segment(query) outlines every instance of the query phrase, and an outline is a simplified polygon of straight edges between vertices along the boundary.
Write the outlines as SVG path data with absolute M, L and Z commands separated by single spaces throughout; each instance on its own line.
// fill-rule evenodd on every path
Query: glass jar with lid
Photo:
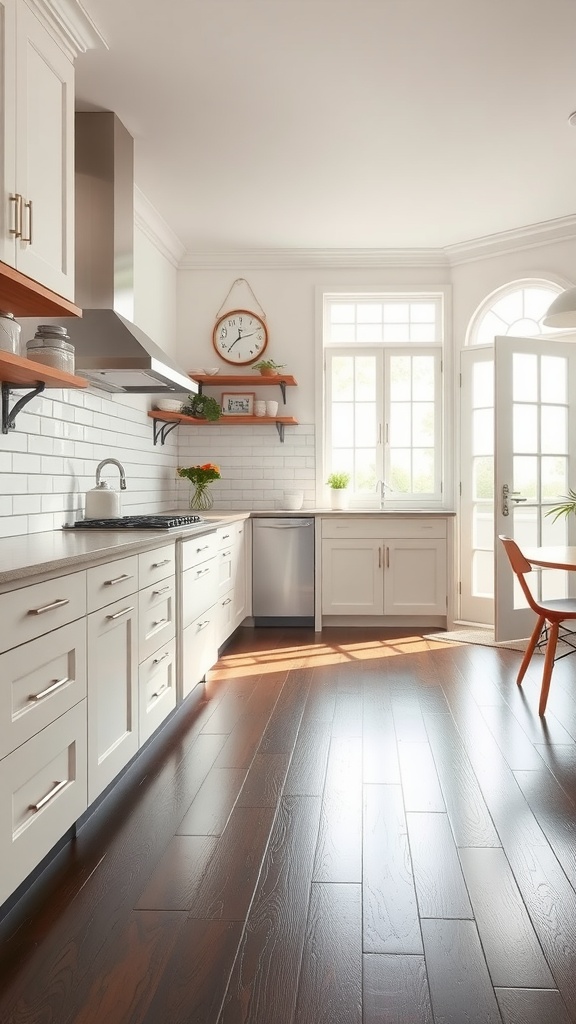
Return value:
M 26 348 L 28 358 L 36 362 L 73 374 L 75 367 L 75 358 L 74 347 L 71 343 L 65 327 L 54 325 L 39 325 L 33 339 L 27 342 Z
M 0 350 L 8 352 L 17 355 L 21 355 L 20 342 L 21 325 L 15 319 L 13 313 L 0 310 Z

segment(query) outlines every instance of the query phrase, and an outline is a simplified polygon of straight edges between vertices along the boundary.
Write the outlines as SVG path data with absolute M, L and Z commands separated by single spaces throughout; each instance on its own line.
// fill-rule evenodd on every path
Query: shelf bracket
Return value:
M 279 436 L 281 444 L 282 443 L 284 442 L 284 436 L 285 424 L 280 422 L 276 421 L 276 426 Z
M 160 445 L 163 446 L 169 433 L 179 425 L 179 421 L 170 422 L 157 419 L 153 419 L 153 442 L 155 446 L 160 442 Z
M 286 404 L 286 381 L 282 380 L 278 382 L 282 395 L 283 400 L 283 404 Z
M 45 382 L 38 382 L 36 386 L 16 401 L 10 411 L 9 396 L 11 390 L 21 390 L 22 385 L 14 384 L 4 381 L 1 386 L 2 400 L 2 433 L 7 434 L 11 429 L 15 429 L 15 421 L 18 414 L 32 399 L 45 390 Z

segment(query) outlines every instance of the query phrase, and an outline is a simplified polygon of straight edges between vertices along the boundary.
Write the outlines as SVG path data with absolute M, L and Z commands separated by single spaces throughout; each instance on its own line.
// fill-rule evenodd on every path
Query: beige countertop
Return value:
M 0 539 L 0 592 L 10 590 L 16 582 L 26 583 L 46 578 L 59 571 L 71 572 L 122 556 L 159 547 L 176 539 L 196 536 L 214 529 L 220 524 L 241 519 L 275 516 L 280 517 L 350 516 L 372 518 L 379 516 L 383 518 L 418 517 L 444 518 L 456 515 L 452 510 L 356 510 L 304 509 L 297 511 L 271 509 L 251 512 L 246 510 L 222 511 L 214 510 L 204 515 L 204 522 L 197 526 L 180 527 L 169 530 L 84 530 L 66 529 Z

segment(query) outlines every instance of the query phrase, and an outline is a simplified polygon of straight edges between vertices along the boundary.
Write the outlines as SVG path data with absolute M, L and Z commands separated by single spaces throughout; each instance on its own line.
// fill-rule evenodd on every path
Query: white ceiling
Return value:
M 79 107 L 114 110 L 135 138 L 136 183 L 190 251 L 275 248 L 386 248 L 441 247 L 574 214 L 576 210 L 576 131 L 567 120 L 576 107 L 576 0 L 167 0 L 82 0 L 110 47 L 79 56 L 76 63 Z

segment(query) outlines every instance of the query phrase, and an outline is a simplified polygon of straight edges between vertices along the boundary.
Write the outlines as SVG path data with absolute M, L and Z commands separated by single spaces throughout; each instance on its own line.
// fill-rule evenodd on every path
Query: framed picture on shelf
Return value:
M 237 416 L 241 415 L 252 416 L 254 413 L 254 402 L 255 392 L 241 393 L 235 392 L 233 393 L 222 393 L 221 399 L 222 415 Z

